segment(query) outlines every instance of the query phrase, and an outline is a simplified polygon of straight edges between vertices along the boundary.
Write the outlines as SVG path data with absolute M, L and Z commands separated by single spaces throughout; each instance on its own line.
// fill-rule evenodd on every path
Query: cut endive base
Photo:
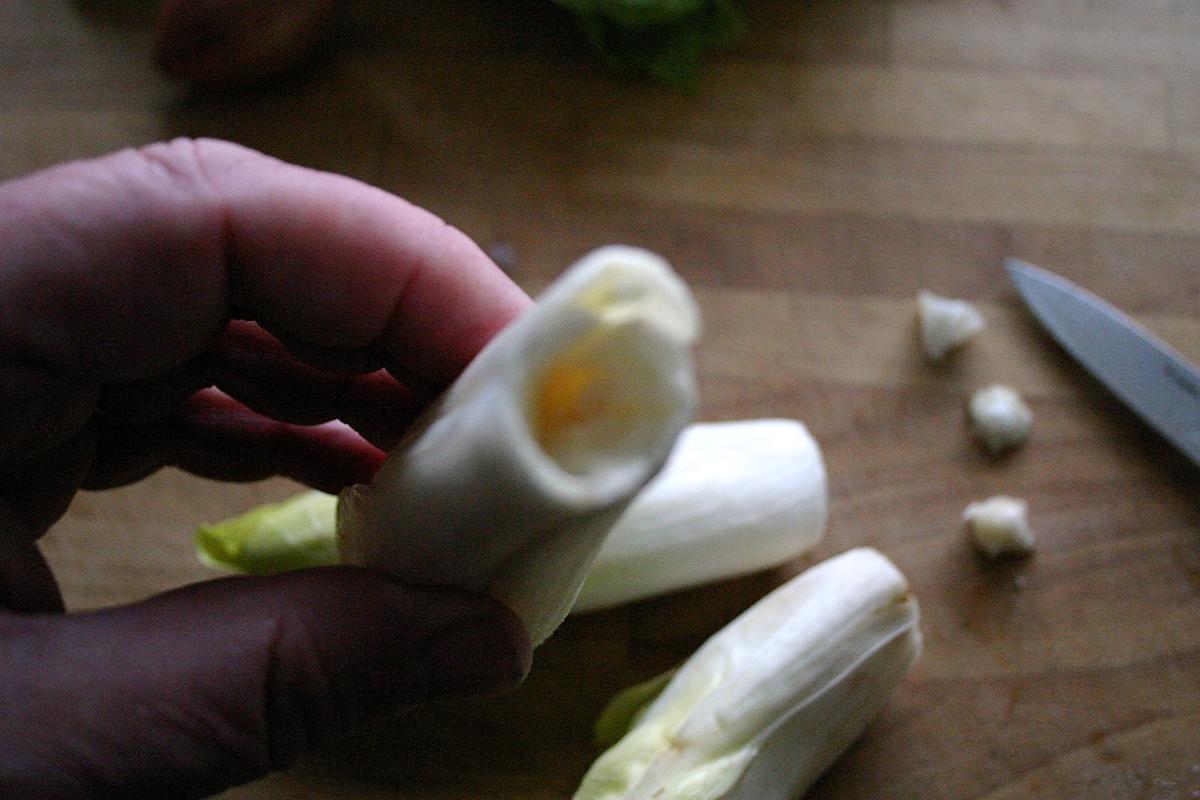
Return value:
M 638 713 L 628 714 L 628 699 L 617 699 L 626 706 L 609 717 L 633 717 L 631 729 L 592 765 L 573 800 L 795 800 L 856 739 L 914 663 L 921 649 L 917 604 L 903 575 L 885 556 L 872 549 L 862 547 L 818 564 L 765 597 L 711 638 L 674 674 L 661 693 Z
M 754 572 L 784 563 L 810 550 L 824 534 L 827 512 L 826 474 L 819 446 L 802 423 L 784 418 L 693 424 L 684 431 L 664 468 L 632 502 L 605 541 L 571 613 L 601 609 L 683 588 Z
M 606 608 L 684 588 L 753 572 L 787 562 L 810 550 L 824 535 L 827 511 L 826 474 L 819 446 L 802 423 L 784 418 L 691 424 L 683 431 L 663 469 L 639 492 L 614 524 L 590 568 L 572 613 Z M 199 530 L 197 542 L 202 562 L 255 574 L 336 563 L 336 497 L 311 491 Z

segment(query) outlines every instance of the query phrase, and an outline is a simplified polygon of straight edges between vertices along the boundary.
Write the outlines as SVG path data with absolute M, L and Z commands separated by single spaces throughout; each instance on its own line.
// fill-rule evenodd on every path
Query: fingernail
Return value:
M 492 615 L 462 622 L 437 634 L 430 642 L 427 652 L 433 695 L 443 697 L 483 694 L 513 687 L 520 683 L 528 672 L 531 654 L 528 638 L 513 620 L 505 616 Z

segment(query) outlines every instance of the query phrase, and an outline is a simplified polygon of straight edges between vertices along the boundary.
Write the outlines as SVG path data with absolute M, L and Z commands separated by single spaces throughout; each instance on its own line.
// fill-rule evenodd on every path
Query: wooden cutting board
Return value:
M 1011 254 L 1061 273 L 1121 305 L 1193 359 L 1200 361 L 1200 4 L 1175 0 L 746 0 L 751 35 L 735 52 L 709 61 L 695 93 L 614 81 L 596 67 L 565 18 L 543 1 L 347 3 L 332 47 L 312 69 L 277 85 L 234 92 L 182 93 L 149 68 L 146 18 L 115 3 L 12 0 L 0 5 L 0 177 L 175 135 L 214 135 L 377 184 L 430 208 L 477 239 L 532 292 L 588 247 L 616 240 L 643 245 L 667 255 L 695 288 L 707 322 L 698 358 L 706 419 L 785 415 L 805 420 L 823 447 L 830 476 L 831 512 L 828 536 L 811 556 L 785 569 L 571 621 L 540 651 L 527 685 L 496 702 L 425 710 L 332 743 L 291 771 L 223 794 L 228 799 L 306 798 L 565 799 L 594 756 L 590 723 L 612 692 L 675 664 L 760 595 L 808 563 L 863 543 L 883 549 L 909 576 L 923 607 L 926 655 L 866 734 L 809 794 L 813 798 L 1176 798 L 1200 796 L 1200 474 L 1119 406 L 1033 326 L 998 267 Z M 192 558 L 192 527 L 295 490 L 283 481 L 230 487 L 167 471 L 131 488 L 81 496 L 44 543 L 72 608 L 119 603 L 210 575 Z M 1030 561 L 993 567 L 972 556 L 959 517 L 966 502 L 1001 492 L 1028 498 L 1041 547 Z M 971 389 L 996 380 L 1024 391 L 1037 416 L 1030 446 L 1003 460 L 988 459 L 967 436 L 962 403 Z M 912 298 L 921 287 L 979 302 L 990 327 L 958 358 L 934 368 L 918 356 Z

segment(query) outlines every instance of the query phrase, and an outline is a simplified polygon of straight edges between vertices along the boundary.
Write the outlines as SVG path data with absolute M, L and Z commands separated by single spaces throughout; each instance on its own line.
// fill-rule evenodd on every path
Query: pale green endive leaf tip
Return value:
M 197 555 L 205 565 L 251 574 L 269 574 L 303 568 L 336 564 L 338 560 L 335 532 L 336 496 L 313 490 L 301 493 L 278 503 L 261 506 L 236 517 L 198 528 L 196 537 Z

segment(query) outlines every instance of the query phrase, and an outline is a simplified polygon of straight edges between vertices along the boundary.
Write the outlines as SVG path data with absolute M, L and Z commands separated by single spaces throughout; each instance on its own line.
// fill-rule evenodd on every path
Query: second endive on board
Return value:
M 636 687 L 615 700 L 602 720 L 606 728 L 620 728 L 624 719 L 628 731 L 615 731 L 621 738 L 590 767 L 573 800 L 795 800 L 855 740 L 909 670 L 921 650 L 918 607 L 901 572 L 881 552 L 861 547 L 822 562 L 770 593 L 712 637 L 672 675 L 655 685 Z
M 632 501 L 613 526 L 591 566 L 572 613 L 602 609 L 676 590 L 769 568 L 791 560 L 811 549 L 824 534 L 827 509 L 827 483 L 821 450 L 802 422 L 786 419 L 755 419 L 689 425 L 681 434 L 665 466 Z M 312 491 L 199 530 L 198 551 L 205 563 L 255 574 L 336 562 L 336 497 Z

